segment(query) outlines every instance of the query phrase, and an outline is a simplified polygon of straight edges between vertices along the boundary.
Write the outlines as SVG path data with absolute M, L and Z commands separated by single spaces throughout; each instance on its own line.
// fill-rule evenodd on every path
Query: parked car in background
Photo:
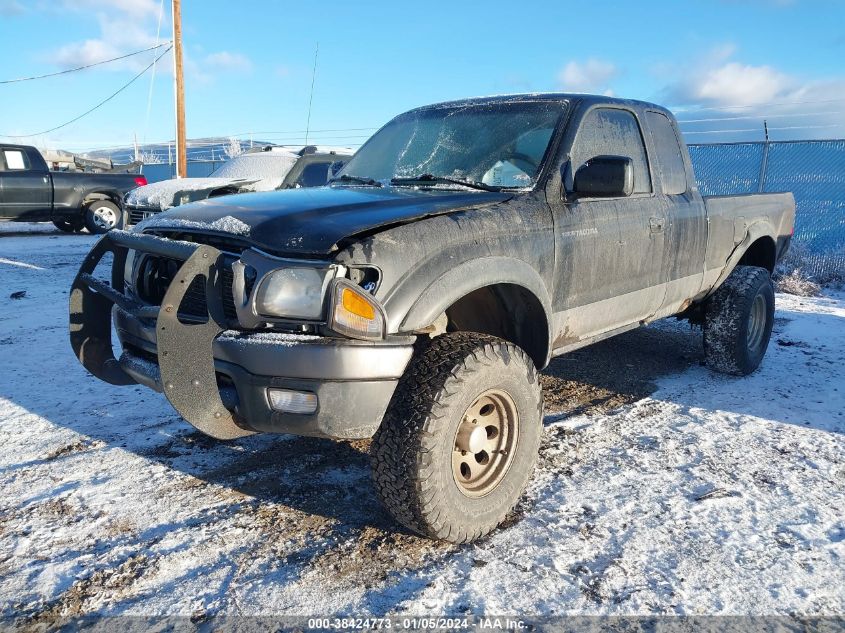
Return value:
M 129 190 L 148 184 L 143 175 L 124 173 L 50 172 L 44 158 L 34 146 L 0 144 L 0 220 L 37 221 L 51 221 L 60 229 L 67 232 L 79 231 L 86 227 L 91 233 L 104 233 L 113 228 L 123 228 L 121 200 Z
M 153 183 L 135 190 L 126 197 L 125 204 L 128 224 L 132 225 L 172 207 L 209 198 L 232 194 L 292 188 L 321 186 L 326 184 L 332 170 L 339 171 L 352 155 L 352 150 L 345 148 L 333 148 L 310 145 L 295 151 L 290 148 L 271 146 L 253 149 L 232 158 L 205 178 L 190 178 L 174 179 Z

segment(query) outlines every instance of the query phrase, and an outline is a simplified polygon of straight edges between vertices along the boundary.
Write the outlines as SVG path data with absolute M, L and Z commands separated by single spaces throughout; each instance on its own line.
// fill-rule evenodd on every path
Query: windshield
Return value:
M 277 180 L 279 185 L 298 159 L 297 155 L 280 152 L 263 152 L 259 153 L 242 154 L 232 158 L 211 173 L 210 177 L 237 179 L 264 180 L 268 179 Z
M 494 187 L 532 187 L 536 181 L 542 161 L 557 123 L 566 106 L 559 102 L 499 102 L 428 108 L 409 112 L 394 119 L 374 135 L 354 156 L 340 174 L 359 179 L 371 179 L 387 184 L 394 179 L 413 179 L 426 175 L 483 184 Z

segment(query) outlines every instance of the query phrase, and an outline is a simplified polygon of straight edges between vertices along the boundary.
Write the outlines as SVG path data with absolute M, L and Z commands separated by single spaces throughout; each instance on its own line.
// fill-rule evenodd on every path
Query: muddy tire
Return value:
M 84 212 L 84 223 L 89 232 L 93 234 L 103 234 L 113 229 L 119 229 L 123 228 L 123 214 L 119 206 L 112 202 L 107 200 L 96 200 L 86 205 Z
M 457 543 L 469 542 L 483 536 L 499 525 L 519 500 L 531 476 L 536 461 L 542 432 L 543 402 L 537 370 L 528 355 L 518 347 L 495 337 L 471 333 L 450 333 L 433 339 L 418 350 L 401 381 L 371 447 L 371 461 L 375 486 L 382 503 L 399 523 L 421 535 Z
M 712 370 L 733 375 L 748 375 L 757 369 L 767 349 L 773 325 L 775 304 L 774 291 L 769 271 L 761 267 L 747 266 L 737 266 L 715 293 L 706 301 L 704 329 L 704 348 L 706 365 Z

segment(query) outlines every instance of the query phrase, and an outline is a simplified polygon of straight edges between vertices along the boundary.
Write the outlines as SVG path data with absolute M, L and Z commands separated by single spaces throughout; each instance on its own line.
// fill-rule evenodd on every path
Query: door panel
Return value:
M 28 218 L 37 219 L 50 217 L 52 201 L 52 188 L 48 172 L 32 171 L 25 153 L 17 149 L 8 149 L 0 148 L 0 179 L 2 179 L 2 188 L 0 188 L 0 217 L 21 219 Z
M 634 193 L 631 197 L 609 199 L 593 198 L 565 202 L 554 196 L 549 197 L 556 223 L 556 246 L 558 259 L 555 283 L 555 348 L 560 350 L 589 338 L 651 317 L 663 302 L 665 291 L 664 256 L 668 224 L 665 201 L 653 194 L 648 162 L 641 130 L 632 111 L 613 108 L 596 108 L 582 117 L 577 137 L 573 143 L 569 169 L 572 174 L 587 160 L 598 155 L 628 156 L 634 163 Z
M 666 232 L 666 253 L 663 267 L 667 285 L 666 295 L 656 316 L 667 316 L 681 311 L 698 292 L 703 284 L 706 245 L 708 229 L 706 212 L 702 198 L 690 188 L 689 167 L 674 125 L 666 115 L 657 111 L 647 111 L 646 117 L 654 149 L 653 153 L 660 176 L 659 196 L 663 199 L 667 212 L 668 224 Z

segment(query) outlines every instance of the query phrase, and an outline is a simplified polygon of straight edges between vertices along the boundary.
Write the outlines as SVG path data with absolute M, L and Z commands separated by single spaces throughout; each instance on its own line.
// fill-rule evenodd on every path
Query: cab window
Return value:
M 648 193 L 652 191 L 650 174 L 646 152 L 640 127 L 634 115 L 626 110 L 611 108 L 596 108 L 588 113 L 582 120 L 571 155 L 572 175 L 590 159 L 600 155 L 622 156 L 630 158 L 633 164 L 634 182 L 634 193 Z
M 687 183 L 686 172 L 680 144 L 676 131 L 668 117 L 661 113 L 653 111 L 648 111 L 646 116 L 654 141 L 661 176 L 663 193 L 671 195 L 676 195 L 685 193 L 687 189 Z
M 28 169 L 28 162 L 24 153 L 22 150 L 12 149 L 3 149 L 3 156 L 5 164 L 5 169 L 9 171 L 23 171 Z
M 314 187 L 326 185 L 328 178 L 328 172 L 331 162 L 315 162 L 307 164 L 303 169 L 302 172 L 297 180 L 296 185 L 302 187 Z

